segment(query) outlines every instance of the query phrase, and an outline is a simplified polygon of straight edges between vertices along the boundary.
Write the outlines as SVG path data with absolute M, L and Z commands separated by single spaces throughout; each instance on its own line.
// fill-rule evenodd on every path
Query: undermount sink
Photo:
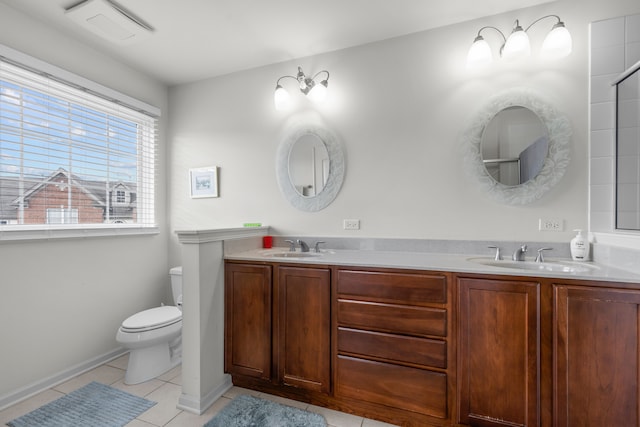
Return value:
M 265 257 L 276 258 L 308 258 L 321 257 L 323 253 L 311 252 L 296 252 L 287 251 L 283 252 L 270 253 L 266 254 L 265 253 Z
M 525 261 L 497 260 L 490 258 L 485 258 L 479 257 L 477 258 L 468 258 L 469 261 L 488 266 L 490 266 L 511 269 L 539 271 L 558 272 L 571 273 L 580 273 L 589 272 L 598 269 L 596 266 L 577 262 L 565 261 L 547 261 L 543 262 Z

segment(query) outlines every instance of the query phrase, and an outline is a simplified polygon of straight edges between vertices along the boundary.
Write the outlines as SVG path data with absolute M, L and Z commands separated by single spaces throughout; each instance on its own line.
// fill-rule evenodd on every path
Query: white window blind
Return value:
M 53 222 L 56 227 L 80 226 L 125 227 L 130 224 L 140 227 L 155 227 L 154 201 L 156 165 L 157 118 L 150 114 L 56 77 L 9 61 L 0 57 L 0 229 L 13 226 L 50 227 Z M 128 194 L 126 203 L 113 203 L 121 200 L 118 191 L 126 187 Z M 66 213 L 58 220 L 52 220 L 53 212 L 73 212 L 70 217 Z

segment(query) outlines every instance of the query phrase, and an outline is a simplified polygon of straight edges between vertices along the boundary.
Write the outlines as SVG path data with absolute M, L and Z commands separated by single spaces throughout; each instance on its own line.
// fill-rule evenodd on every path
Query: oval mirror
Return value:
M 482 160 L 488 174 L 499 183 L 509 186 L 519 185 L 535 178 L 542 169 L 548 150 L 548 134 L 546 128 L 538 116 L 528 108 L 521 106 L 514 106 L 503 109 L 495 115 L 484 129 L 481 140 Z
M 502 203 L 513 205 L 522 205 L 530 203 L 540 198 L 554 186 L 564 175 L 570 159 L 570 141 L 572 132 L 568 118 L 533 91 L 522 87 L 505 91 L 490 98 L 463 132 L 460 140 L 465 170 L 475 183 L 493 199 Z M 528 149 L 535 153 L 525 153 L 525 157 L 542 157 L 542 163 L 527 160 L 525 168 L 520 160 L 519 172 L 512 170 L 497 174 L 495 164 L 502 160 L 509 160 L 503 163 L 515 163 L 514 159 Z M 509 138 L 509 150 L 497 152 L 495 137 L 505 129 L 512 128 L 513 138 Z M 537 132 L 534 117 L 540 121 L 542 129 Z M 517 134 L 518 144 L 511 147 Z M 486 144 L 488 154 L 483 153 Z M 522 169 L 528 169 L 522 177 Z M 527 116 L 532 120 L 522 119 Z
M 301 210 L 312 212 L 321 210 L 330 204 L 336 197 L 341 187 L 344 177 L 345 165 L 343 147 L 336 135 L 323 126 L 306 124 L 289 127 L 278 148 L 276 163 L 276 174 L 280 190 L 287 200 L 295 207 Z
M 326 147 L 317 135 L 313 134 L 304 134 L 292 146 L 289 155 L 288 169 L 291 182 L 300 196 L 307 197 L 312 197 L 316 196 L 322 192 L 327 182 L 330 168 L 329 154 Z

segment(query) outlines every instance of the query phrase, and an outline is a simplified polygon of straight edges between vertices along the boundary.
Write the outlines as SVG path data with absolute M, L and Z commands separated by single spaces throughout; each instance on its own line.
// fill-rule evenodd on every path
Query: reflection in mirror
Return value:
M 640 62 L 624 73 L 616 85 L 617 91 L 617 151 L 616 155 L 617 165 L 616 194 L 616 228 L 627 230 L 640 230 Z
M 514 106 L 503 109 L 494 116 L 484 130 L 481 142 L 482 157 L 485 168 L 491 177 L 500 183 L 509 186 L 519 185 L 535 178 L 542 169 L 548 150 L 548 137 L 546 128 L 538 116 L 529 109 L 521 106 Z
M 329 170 L 329 155 L 326 147 L 319 137 L 313 134 L 304 134 L 292 146 L 289 155 L 289 162 L 288 167 L 290 179 L 298 194 L 305 197 L 312 197 L 321 193 L 327 182 Z

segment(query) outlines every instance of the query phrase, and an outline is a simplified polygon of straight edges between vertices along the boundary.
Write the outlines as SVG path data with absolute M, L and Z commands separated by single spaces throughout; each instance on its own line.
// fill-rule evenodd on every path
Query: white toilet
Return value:
M 162 306 L 142 311 L 129 317 L 123 322 L 116 335 L 116 341 L 124 347 L 130 350 L 129 359 L 124 382 L 128 384 L 137 384 L 157 377 L 181 363 L 182 301 L 182 267 L 174 267 L 170 271 L 173 299 L 177 306 Z

